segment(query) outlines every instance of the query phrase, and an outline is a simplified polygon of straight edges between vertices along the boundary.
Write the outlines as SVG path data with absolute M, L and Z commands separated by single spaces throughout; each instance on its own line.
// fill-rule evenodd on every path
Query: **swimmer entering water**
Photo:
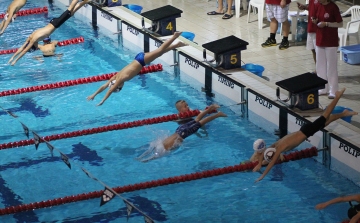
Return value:
M 0 35 L 2 35 L 10 23 L 14 21 L 16 17 L 16 13 L 26 4 L 26 0 L 14 0 L 8 7 L 5 14 L 4 18 L 0 25 L 0 30 L 1 28 Z
M 38 45 L 39 50 L 42 51 L 43 55 L 44 56 L 36 56 L 32 57 L 42 62 L 43 62 L 43 58 L 47 57 L 51 57 L 56 56 L 59 61 L 63 54 L 55 54 L 55 52 L 57 45 L 58 41 L 56 40 L 52 41 L 50 36 L 43 40 L 43 45 Z
M 49 24 L 42 28 L 40 28 L 36 30 L 27 38 L 25 42 L 10 59 L 7 64 L 15 65 L 18 60 L 23 57 L 25 53 L 30 52 L 32 52 L 38 49 L 38 42 L 43 40 L 48 37 L 58 28 L 65 22 L 74 15 L 74 13 L 87 3 L 91 2 L 91 0 L 84 0 L 83 2 L 79 3 L 78 4 L 78 0 L 73 0 L 68 8 L 60 17 L 52 19 Z
M 167 40 L 157 49 L 153 51 L 145 53 L 142 52 L 136 55 L 133 62 L 132 62 L 126 66 L 121 70 L 114 76 L 104 84 L 93 94 L 87 97 L 87 100 L 94 100 L 95 96 L 103 91 L 109 86 L 109 89 L 102 100 L 97 106 L 102 105 L 113 92 L 119 92 L 123 87 L 125 82 L 130 80 L 137 75 L 146 64 L 148 64 L 165 53 L 178 47 L 185 46 L 185 44 L 179 41 L 178 43 L 172 44 L 173 41 L 181 35 L 181 32 L 175 32 L 173 36 Z
M 213 104 L 200 113 L 195 119 L 180 126 L 176 129 L 175 133 L 168 137 L 163 140 L 162 143 L 158 143 L 156 146 L 152 146 L 140 156 L 136 159 L 140 159 L 140 161 L 145 162 L 158 158 L 164 155 L 171 150 L 176 148 L 180 146 L 184 139 L 198 131 L 199 128 L 203 126 L 207 123 L 219 117 L 227 117 L 227 115 L 222 112 L 218 112 L 213 115 L 208 116 L 204 118 L 204 116 L 216 110 L 220 106 Z
M 260 152 L 259 161 L 258 165 L 254 167 L 253 171 L 259 171 L 264 158 L 268 163 L 266 170 L 262 174 L 256 181 L 257 182 L 263 179 L 268 173 L 275 164 L 279 158 L 281 153 L 289 151 L 294 149 L 308 138 L 314 135 L 315 133 L 339 118 L 356 115 L 359 113 L 349 110 L 345 110 L 341 113 L 336 114 L 332 114 L 333 110 L 345 91 L 345 87 L 341 90 L 336 92 L 334 100 L 330 103 L 324 111 L 322 115 L 312 123 L 308 123 L 302 126 L 299 131 L 290 134 L 285 136 L 276 142 L 265 150 Z

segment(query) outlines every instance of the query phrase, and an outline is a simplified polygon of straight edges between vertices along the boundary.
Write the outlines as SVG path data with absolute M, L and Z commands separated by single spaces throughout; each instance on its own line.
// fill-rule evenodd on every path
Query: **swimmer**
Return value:
M 164 139 L 160 145 L 155 148 L 151 148 L 139 157 L 137 158 L 142 158 L 149 154 L 153 153 L 153 155 L 144 160 L 151 160 L 161 156 L 165 154 L 171 150 L 178 148 L 180 146 L 184 139 L 197 132 L 199 128 L 203 126 L 207 123 L 219 117 L 227 117 L 227 115 L 222 112 L 218 112 L 212 115 L 208 116 L 204 118 L 204 116 L 213 112 L 221 106 L 213 104 L 200 113 L 194 120 L 186 123 L 180 126 L 176 129 L 175 133 L 168 137 Z
M 269 162 L 266 169 L 263 173 L 255 182 L 262 180 L 268 173 L 277 161 L 279 158 L 281 153 L 289 151 L 293 149 L 303 142 L 309 137 L 313 135 L 318 131 L 322 129 L 329 124 L 334 121 L 340 118 L 350 116 L 357 115 L 358 113 L 353 111 L 345 110 L 341 113 L 337 114 L 331 114 L 333 110 L 343 94 L 346 88 L 336 92 L 334 100 L 330 103 L 321 116 L 312 123 L 304 124 L 299 131 L 287 135 L 276 142 L 264 151 L 260 152 L 259 161 L 258 165 L 254 167 L 253 171 L 260 171 L 263 158 Z
M 136 158 L 138 160 L 142 162 L 147 162 L 151 160 L 159 158 L 168 154 L 169 152 L 169 151 L 165 149 L 162 143 L 162 141 L 161 139 L 151 143 L 148 150 L 146 150 L 143 154 Z
M 136 56 L 132 62 L 126 66 L 110 79 L 104 84 L 93 94 L 87 97 L 87 100 L 93 100 L 96 96 L 107 88 L 109 88 L 104 97 L 101 101 L 97 106 L 99 106 L 103 104 L 111 94 L 115 92 L 119 92 L 123 87 L 125 82 L 130 80 L 137 75 L 146 64 L 148 64 L 165 53 L 178 47 L 184 46 L 185 44 L 179 41 L 178 43 L 172 45 L 172 42 L 180 36 L 182 32 L 175 32 L 173 36 L 167 40 L 157 49 L 153 51 L 145 53 L 142 52 L 136 55 Z
M 60 17 L 52 19 L 49 24 L 42 28 L 40 28 L 36 30 L 27 38 L 25 42 L 10 59 L 7 64 L 15 65 L 18 60 L 23 57 L 25 53 L 29 51 L 38 49 L 38 42 L 43 40 L 48 37 L 59 27 L 66 21 L 73 16 L 75 12 L 81 8 L 84 5 L 90 2 L 92 0 L 85 0 L 78 4 L 78 0 L 73 0 L 68 8 Z
M 177 109 L 179 114 L 182 113 L 184 113 L 190 111 L 190 109 L 186 101 L 184 100 L 178 100 L 175 104 L 176 109 Z M 180 125 L 184 124 L 190 121 L 195 120 L 191 117 L 187 117 L 189 118 L 186 118 L 174 120 L 176 122 Z M 204 137 L 206 137 L 208 136 L 208 132 L 206 130 L 205 126 L 202 126 L 201 129 L 202 131 L 200 132 L 204 134 Z M 200 138 L 203 138 L 203 136 L 198 132 L 194 133 Z
M 258 139 L 254 142 L 253 146 L 254 152 L 249 161 L 250 162 L 258 162 L 260 160 L 260 156 L 263 156 L 263 152 L 264 152 L 266 148 L 266 144 L 264 140 L 262 139 Z M 262 160 L 262 161 L 261 165 L 264 166 L 269 164 L 270 163 L 266 160 Z M 280 154 L 280 159 L 283 160 L 284 160 L 284 158 L 282 154 Z
M 350 220 L 350 222 L 348 223 L 357 223 L 360 218 L 360 194 L 355 194 L 357 195 L 351 195 L 342 197 L 338 197 L 323 203 L 317 204 L 314 209 L 321 210 L 325 208 L 330 205 L 342 202 L 349 202 L 350 206 L 350 207 L 348 210 L 348 216 Z M 355 201 L 359 204 L 356 205 L 352 205 L 351 201 Z
M 16 13 L 26 4 L 26 0 L 14 0 L 8 7 L 5 14 L 3 21 L 0 24 L 0 35 L 2 35 L 10 23 L 14 21 L 16 17 Z
M 46 57 L 51 57 L 55 56 L 59 59 L 61 58 L 63 54 L 55 54 L 55 52 L 57 45 L 58 41 L 54 40 L 55 41 L 52 41 L 50 36 L 43 40 L 43 45 L 38 45 L 39 50 L 42 51 L 43 55 L 44 56 L 36 56 L 32 57 L 42 62 L 44 61 L 42 59 Z

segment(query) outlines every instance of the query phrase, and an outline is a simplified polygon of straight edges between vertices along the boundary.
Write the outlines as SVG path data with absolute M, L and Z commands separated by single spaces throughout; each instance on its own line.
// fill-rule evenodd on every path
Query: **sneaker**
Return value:
M 328 97 L 330 99 L 334 99 L 335 97 L 335 95 L 331 94 L 329 94 Z
M 270 38 L 270 37 L 264 42 L 266 43 L 261 44 L 262 47 L 266 47 L 275 46 L 277 45 L 276 40 Z
M 280 50 L 283 50 L 289 48 L 289 42 L 290 41 L 286 40 L 283 39 L 279 47 Z

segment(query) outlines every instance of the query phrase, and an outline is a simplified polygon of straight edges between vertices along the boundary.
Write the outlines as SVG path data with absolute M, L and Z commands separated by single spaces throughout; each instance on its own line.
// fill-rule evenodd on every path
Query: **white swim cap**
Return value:
M 266 144 L 264 140 L 262 139 L 256 139 L 258 140 L 254 141 L 253 145 L 253 149 L 259 153 L 263 152 L 266 148 Z
M 114 85 L 116 81 L 117 80 L 112 80 L 109 84 L 108 87 L 111 88 L 113 84 Z M 123 87 L 119 87 L 117 88 L 112 92 L 116 93 L 119 92 L 122 88 Z
M 264 158 L 267 162 L 271 162 L 272 159 L 275 154 L 276 150 L 275 148 L 267 148 L 264 153 Z

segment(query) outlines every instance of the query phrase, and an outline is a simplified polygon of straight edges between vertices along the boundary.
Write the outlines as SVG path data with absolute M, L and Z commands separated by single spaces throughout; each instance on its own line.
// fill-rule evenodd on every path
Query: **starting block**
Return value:
M 318 108 L 319 102 L 319 97 L 318 90 L 325 88 L 325 84 L 327 84 L 327 81 L 319 77 L 315 74 L 308 72 L 297 76 L 280 81 L 275 83 L 275 84 L 289 92 L 289 96 L 287 100 L 282 100 L 279 98 L 280 94 L 280 88 L 277 89 L 277 96 L 279 100 L 283 103 L 290 100 L 290 108 L 296 107 L 302 110 L 307 110 L 311 109 Z
M 183 11 L 176 8 L 170 5 L 167 5 L 162 7 L 142 13 L 140 14 L 143 16 L 148 19 L 152 21 L 152 25 L 151 30 L 152 31 L 159 34 L 159 35 L 164 36 L 172 35 L 176 30 L 176 18 L 181 17 L 181 14 Z
M 220 66 L 224 68 L 224 69 L 228 69 L 241 68 L 241 51 L 246 49 L 249 43 L 232 35 L 232 36 L 227 37 L 211 42 L 202 45 L 203 47 L 204 48 L 214 53 L 214 57 L 216 61 L 216 67 Z M 204 49 L 204 55 L 203 55 L 206 62 L 206 52 Z

